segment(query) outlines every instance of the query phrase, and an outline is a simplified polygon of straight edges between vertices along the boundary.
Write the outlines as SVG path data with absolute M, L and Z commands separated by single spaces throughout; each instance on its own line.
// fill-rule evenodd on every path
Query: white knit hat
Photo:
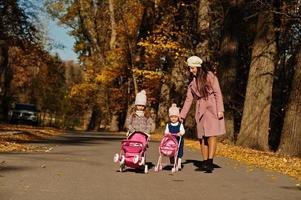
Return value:
M 180 112 L 179 113 L 179 109 L 175 103 L 173 103 L 171 107 L 169 109 L 169 116 L 179 116 Z
M 202 59 L 197 56 L 192 56 L 187 59 L 188 66 L 193 67 L 201 67 L 202 62 L 203 63 Z
M 138 93 L 137 94 L 135 100 L 135 105 L 141 105 L 146 106 L 146 99 L 147 99 L 145 90 L 143 90 Z

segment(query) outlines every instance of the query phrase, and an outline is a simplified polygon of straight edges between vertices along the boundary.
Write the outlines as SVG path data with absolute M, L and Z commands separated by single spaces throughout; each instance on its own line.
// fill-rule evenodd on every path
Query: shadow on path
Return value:
M 198 168 L 195 169 L 195 171 L 204 171 L 202 165 L 203 167 L 203 161 L 198 160 L 194 160 L 186 159 L 188 160 L 184 160 L 186 161 L 181 164 L 185 165 L 188 164 L 193 163 L 194 166 Z M 213 167 L 216 168 L 221 168 L 219 165 L 213 164 Z
M 50 137 L 39 139 L 35 139 L 26 141 L 15 139 L 10 141 L 19 143 L 40 144 L 53 144 L 74 145 L 86 145 L 104 143 L 108 143 L 104 141 L 106 141 L 115 142 L 113 141 L 119 142 L 126 137 L 120 134 L 113 135 L 115 134 L 101 133 L 98 132 L 94 133 L 89 132 L 87 133 L 84 132 L 80 133 L 69 133 L 71 132 L 55 137 Z
M 290 187 L 286 186 L 281 186 L 280 188 L 284 189 L 291 190 L 301 191 L 301 187 L 295 186 Z
M 15 166 L 11 166 L 3 165 L 5 166 L 0 166 L 0 176 L 2 176 L 1 174 L 5 172 L 18 171 L 30 170 L 33 168 L 29 167 Z

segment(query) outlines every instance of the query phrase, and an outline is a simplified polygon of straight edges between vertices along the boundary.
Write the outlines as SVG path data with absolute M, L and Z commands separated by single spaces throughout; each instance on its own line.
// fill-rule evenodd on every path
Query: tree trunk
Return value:
M 112 117 L 110 125 L 109 131 L 114 132 L 119 131 L 119 117 L 115 111 L 113 114 L 112 112 Z
M 256 37 L 255 37 L 252 54 L 252 60 L 250 68 L 243 113 L 242 121 L 237 143 L 239 145 L 245 146 L 265 151 L 269 150 L 268 140 L 270 117 L 270 112 L 272 92 L 273 78 L 275 67 L 275 60 L 276 50 L 275 35 L 273 27 L 273 15 L 262 11 L 258 16 Z
M 300 124 L 301 118 L 301 114 L 300 116 L 301 108 L 301 54 L 301 50 L 300 48 L 297 57 L 296 68 L 293 79 L 291 91 L 288 104 L 286 113 L 285 114 L 284 123 L 282 131 L 281 139 L 278 151 L 280 153 L 286 154 L 294 156 L 301 156 L 301 122 Z
M 196 51 L 197 56 L 201 57 L 204 61 L 204 59 L 209 59 L 210 57 L 209 42 L 210 22 L 211 21 L 210 14 L 210 1 L 208 0 L 200 0 L 199 3 L 198 10 L 197 29 L 198 35 L 200 39 L 200 40 L 197 46 Z
M 79 19 L 83 33 L 88 41 L 89 41 L 91 45 L 93 50 L 97 50 L 98 54 L 98 55 L 100 58 L 100 60 L 103 60 L 103 52 L 100 47 L 102 46 L 98 43 L 97 37 L 93 37 L 95 36 L 95 33 L 93 32 L 97 32 L 94 26 L 94 30 L 86 26 L 90 23 L 89 22 L 87 15 L 88 15 L 90 10 L 88 11 L 87 12 L 87 7 L 83 0 L 77 0 L 75 1 L 78 5 Z M 89 8 L 95 10 L 94 6 Z M 96 16 L 94 16 L 92 17 L 96 18 Z M 94 15 L 95 12 L 93 12 L 93 15 Z
M 8 65 L 8 47 L 5 41 L 0 39 L 0 77 L 1 77 L 4 71 L 4 69 L 6 69 Z
M 4 40 L 0 40 L 0 101 L 1 105 L 0 112 L 0 119 L 3 119 L 5 122 L 8 118 L 9 103 L 9 98 L 8 96 L 9 92 L 10 82 L 12 78 L 11 70 L 9 68 L 8 59 L 9 61 L 9 56 L 8 51 L 9 49 Z
M 171 104 L 170 103 L 170 88 L 171 82 L 170 84 L 169 78 L 164 78 L 163 83 L 161 87 L 160 95 L 160 99 L 158 109 L 157 116 L 158 128 L 162 128 L 164 127 L 166 122 L 169 121 L 168 114 L 168 109 Z
M 159 106 L 157 116 L 157 121 L 159 124 L 159 128 L 165 125 L 166 122 L 169 121 L 168 112 L 168 110 L 172 103 L 176 103 L 178 107 L 181 107 L 181 98 L 178 97 L 185 97 L 186 93 L 183 89 L 185 81 L 186 74 L 182 74 L 188 70 L 185 70 L 186 66 L 184 63 L 184 60 L 178 59 L 175 64 L 173 68 L 172 68 L 170 76 L 165 77 L 165 78 L 161 87 L 160 96 Z
M 98 130 L 100 123 L 100 119 L 101 113 L 99 108 L 97 107 L 99 106 L 93 106 L 91 117 L 87 128 L 88 131 L 94 130 Z
M 110 14 L 111 30 L 111 34 L 110 45 L 110 49 L 114 49 L 115 48 L 116 36 L 117 35 L 116 28 L 115 16 L 114 11 L 114 0 L 109 0 L 109 10 Z
M 135 95 L 137 95 L 139 91 L 138 90 L 137 78 L 136 77 L 132 71 L 132 76 L 134 89 Z
M 243 5 L 237 1 L 231 4 L 228 3 L 224 5 L 224 9 L 227 13 L 224 19 L 223 26 L 220 56 L 221 54 L 220 61 L 221 66 L 218 74 L 221 87 L 223 92 L 223 96 L 225 107 L 225 116 L 226 130 L 226 134 L 220 138 L 222 141 L 226 141 L 230 143 L 234 143 L 235 133 L 234 111 L 236 113 L 235 97 L 238 90 L 237 83 L 237 71 L 240 66 L 241 62 L 239 58 L 239 51 L 240 33 L 243 16 Z
M 124 32 L 120 38 L 121 42 L 120 43 L 122 47 L 126 53 L 126 57 L 122 59 L 127 62 L 128 86 L 127 99 L 127 103 L 128 107 L 126 113 L 126 119 L 131 113 L 134 105 L 132 101 L 131 94 L 131 86 L 132 84 L 136 96 L 139 91 L 138 85 L 137 78 L 133 72 L 136 63 L 135 59 L 137 56 L 136 46 L 138 34 L 143 17 L 144 11 L 144 7 L 141 1 L 134 0 L 136 1 L 129 1 L 125 4 L 128 6 L 120 5 L 123 7 L 115 12 L 119 12 L 120 24 Z M 135 13 L 134 17 L 129 18 L 123 13 L 127 13 L 126 12 Z M 123 126 L 126 130 L 128 128 L 126 123 L 124 123 Z M 126 2 L 119 2 L 124 4 Z

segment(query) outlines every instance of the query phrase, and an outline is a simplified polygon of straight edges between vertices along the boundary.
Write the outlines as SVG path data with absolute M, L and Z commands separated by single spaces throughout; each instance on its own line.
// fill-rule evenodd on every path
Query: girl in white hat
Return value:
M 132 113 L 131 113 L 127 119 L 127 123 L 129 131 L 128 134 L 132 133 L 136 131 L 140 131 L 145 133 L 148 134 L 150 133 L 152 122 L 150 115 L 150 114 L 146 109 L 146 101 L 147 99 L 145 90 L 141 90 L 136 96 L 135 101 L 135 106 Z
M 180 137 L 182 137 L 180 143 L 177 158 L 178 156 L 177 166 L 179 171 L 180 169 L 181 171 L 181 163 L 183 155 L 184 139 L 182 136 L 185 134 L 185 130 L 183 124 L 179 122 L 180 111 L 176 104 L 172 104 L 172 105 L 169 109 L 169 119 L 170 119 L 169 123 L 166 124 L 166 127 L 164 133 L 167 134 L 171 134 L 175 136 L 179 143 Z M 171 160 L 172 162 L 172 159 Z

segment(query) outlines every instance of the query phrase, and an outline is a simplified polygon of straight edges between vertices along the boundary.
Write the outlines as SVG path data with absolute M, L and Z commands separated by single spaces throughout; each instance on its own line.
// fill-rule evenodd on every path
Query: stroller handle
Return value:
M 135 131 L 131 132 L 128 132 L 130 133 L 126 136 L 129 137 L 133 134 L 137 133 L 141 133 L 145 135 L 149 138 L 150 138 L 150 134 L 146 133 L 142 131 Z
M 129 144 L 133 143 L 137 144 L 137 143 L 142 145 L 143 147 L 143 143 L 140 141 L 133 141 L 126 140 L 122 141 L 122 144 L 126 143 L 124 144 Z
M 179 137 L 178 146 L 179 148 L 180 146 L 180 144 L 182 140 L 183 135 L 182 137 L 182 135 L 178 136 L 177 134 L 167 133 L 169 134 L 164 134 L 165 137 L 168 137 L 174 139 L 175 137 Z

